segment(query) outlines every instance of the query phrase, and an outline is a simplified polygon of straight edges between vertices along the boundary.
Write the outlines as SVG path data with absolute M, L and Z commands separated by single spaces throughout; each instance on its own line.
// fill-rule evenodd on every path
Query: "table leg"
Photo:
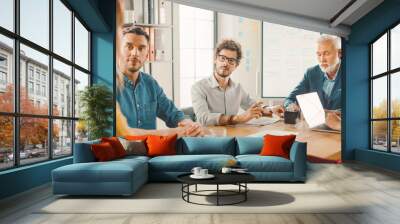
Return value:
M 197 184 L 195 184 L 195 192 L 197 192 L 198 191 L 197 186 Z
M 219 206 L 219 184 L 217 184 L 217 206 Z
M 247 185 L 247 181 L 245 184 L 245 201 L 247 201 L 247 191 L 248 193 Z

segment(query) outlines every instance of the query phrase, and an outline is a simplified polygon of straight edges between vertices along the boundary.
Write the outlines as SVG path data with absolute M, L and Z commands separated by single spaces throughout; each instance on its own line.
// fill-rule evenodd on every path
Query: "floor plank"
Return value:
M 57 199 L 52 195 L 50 185 L 45 185 L 7 199 L 0 201 L 0 223 L 31 224 L 62 224 L 66 223 L 97 224 L 132 224 L 136 223 L 145 224 L 218 224 L 226 223 L 233 224 L 259 224 L 266 223 L 270 224 L 293 223 L 317 224 L 322 223 L 333 224 L 337 223 L 344 224 L 363 224 L 376 223 L 383 224 L 400 223 L 400 174 L 358 163 L 347 163 L 343 164 L 310 164 L 307 183 L 314 183 L 322 186 L 350 203 L 358 203 L 363 205 L 361 213 L 353 214 L 233 214 L 37 214 L 33 212 L 42 206 Z

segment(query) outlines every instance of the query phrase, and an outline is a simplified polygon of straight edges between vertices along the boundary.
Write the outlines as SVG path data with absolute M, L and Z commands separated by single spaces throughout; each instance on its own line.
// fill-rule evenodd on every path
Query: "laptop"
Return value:
M 325 115 L 325 111 L 320 100 L 318 95 L 317 92 L 313 92 L 305 94 L 297 95 L 296 98 L 305 119 L 309 127 L 314 131 L 328 132 L 337 133 L 341 133 L 340 131 L 329 128 L 325 123 L 326 123 Z

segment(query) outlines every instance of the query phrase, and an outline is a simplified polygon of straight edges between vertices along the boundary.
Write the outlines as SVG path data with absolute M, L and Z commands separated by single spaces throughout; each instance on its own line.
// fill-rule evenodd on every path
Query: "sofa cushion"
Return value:
M 275 156 L 271 156 L 249 155 L 237 155 L 236 158 L 241 168 L 247 168 L 249 172 L 292 172 L 293 170 L 293 164 L 291 160 L 286 159 L 282 157 Z
M 149 170 L 152 172 L 156 171 L 171 172 L 169 171 L 178 172 L 191 172 L 192 167 L 202 167 L 208 169 L 212 172 L 218 171 L 226 164 L 229 159 L 236 159 L 230 155 L 220 155 L 210 154 L 208 155 L 183 155 L 167 156 L 163 156 L 155 157 L 149 160 Z
M 146 156 L 147 154 L 147 150 L 145 141 L 139 140 L 127 140 L 123 138 L 119 138 L 119 139 L 125 150 L 127 156 L 131 155 L 135 155 Z
M 160 136 L 152 135 L 148 136 L 146 141 L 148 149 L 148 156 L 152 157 L 156 156 L 171 155 L 175 155 L 176 153 L 176 148 L 177 134 L 173 134 L 175 135 L 165 136 Z
M 253 154 L 259 154 L 263 146 L 263 137 L 236 137 L 237 146 L 236 149 L 236 155 Z
M 100 161 L 100 162 L 113 160 L 119 157 L 116 155 L 114 150 L 111 144 L 107 142 L 103 142 L 98 144 L 93 144 L 91 145 L 91 149 L 96 159 L 96 161 Z
M 264 144 L 262 149 L 260 153 L 260 155 L 265 156 L 278 156 L 283 157 L 289 159 L 290 150 L 292 145 L 296 138 L 296 135 L 284 135 L 280 136 L 270 135 L 268 134 L 264 136 Z
M 234 138 L 230 137 L 204 137 L 200 138 L 196 137 L 184 137 L 179 140 L 177 146 L 177 154 L 193 155 L 210 154 L 216 154 L 235 155 L 235 143 Z
M 104 137 L 100 140 L 103 142 L 107 142 L 111 144 L 117 158 L 121 158 L 126 156 L 126 152 L 123 146 L 117 137 Z
M 92 151 L 91 150 L 91 145 L 94 144 L 98 144 L 102 141 L 98 140 L 94 140 L 92 141 L 75 143 L 74 151 L 73 156 L 73 162 L 76 163 L 95 162 L 96 160 Z
M 106 162 L 84 163 L 80 163 L 67 165 L 53 170 L 53 181 L 64 182 L 128 182 L 132 181 L 132 177 L 134 172 L 142 172 L 148 170 L 143 167 L 147 166 L 146 162 L 140 160 L 134 159 L 129 160 L 131 161 L 123 160 L 118 160 Z M 147 173 L 143 173 L 142 174 L 147 176 Z

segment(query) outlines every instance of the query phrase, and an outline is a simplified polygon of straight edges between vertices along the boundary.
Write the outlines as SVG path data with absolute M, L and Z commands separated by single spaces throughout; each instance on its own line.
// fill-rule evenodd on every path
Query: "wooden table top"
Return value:
M 253 135 L 262 136 L 268 133 L 271 134 L 283 132 L 294 133 L 297 135 L 296 140 L 302 142 L 307 142 L 307 147 L 308 155 L 314 156 L 320 158 L 332 160 L 341 160 L 341 133 L 335 133 L 315 131 L 312 130 L 302 123 L 296 125 L 288 124 L 283 123 L 283 121 L 279 121 L 273 124 L 260 126 L 245 125 L 227 126 L 209 126 L 208 128 L 213 135 L 220 136 L 246 136 Z

